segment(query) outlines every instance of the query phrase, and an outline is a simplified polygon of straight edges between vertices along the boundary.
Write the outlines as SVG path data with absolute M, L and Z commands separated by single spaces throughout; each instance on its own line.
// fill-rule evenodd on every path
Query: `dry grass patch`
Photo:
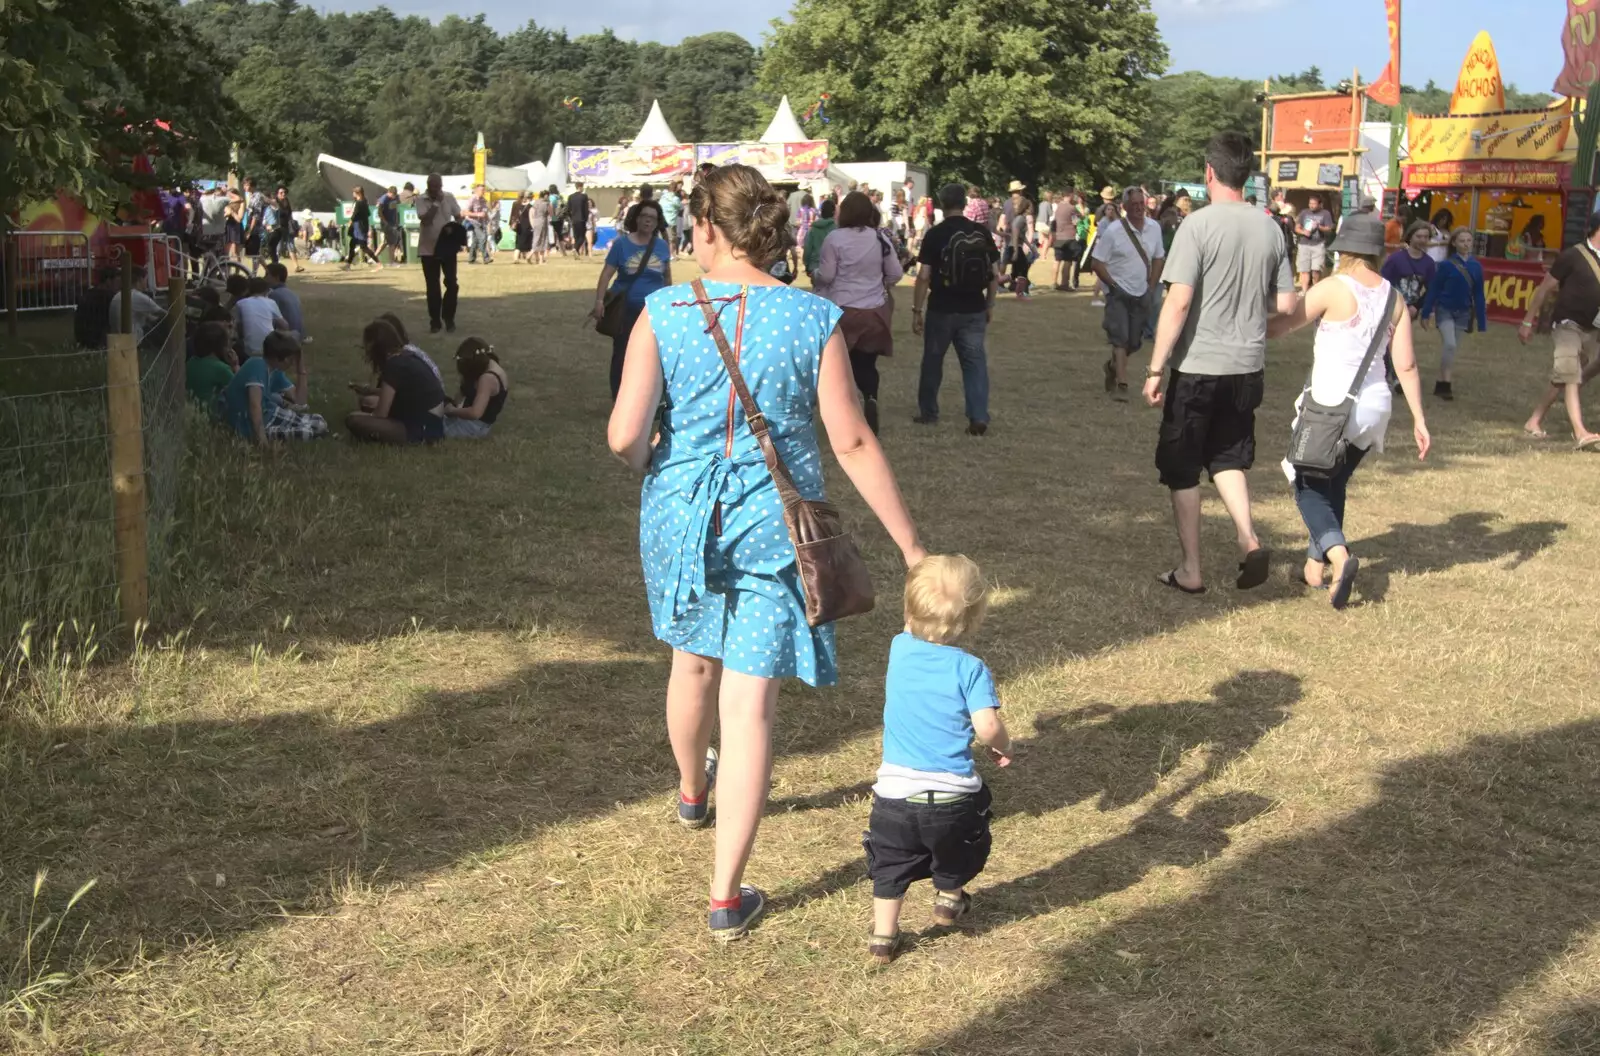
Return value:
M 1499 328 L 1467 342 L 1455 404 L 1429 403 L 1439 459 L 1417 466 L 1404 427 L 1355 480 L 1349 526 L 1364 564 L 1356 608 L 1339 615 L 1292 584 L 1303 532 L 1275 458 L 1309 350 L 1304 340 L 1274 347 L 1255 484 L 1263 533 L 1280 552 L 1280 574 L 1252 595 L 1231 589 L 1232 533 L 1214 502 L 1204 524 L 1210 595 L 1183 598 L 1152 579 L 1175 559 L 1165 495 L 1153 478 L 1154 413 L 1101 398 L 1099 323 L 1083 294 L 1001 304 L 991 336 L 995 425 L 987 438 L 912 427 L 917 349 L 907 329 L 885 375 L 885 443 L 930 545 L 973 555 L 1001 588 L 976 650 L 992 662 L 1022 755 L 996 787 L 995 851 L 970 928 L 938 932 L 913 894 L 910 950 L 885 973 L 864 967 L 869 890 L 859 845 L 876 757 L 883 659 L 898 621 L 893 550 L 834 475 L 886 597 L 882 610 L 841 630 L 842 687 L 782 695 L 773 801 L 749 875 L 774 897 L 774 912 L 742 946 L 714 949 L 703 930 L 711 841 L 670 824 L 674 773 L 660 711 L 667 657 L 649 635 L 635 547 L 637 486 L 603 451 L 608 344 L 580 328 L 596 267 L 463 267 L 462 332 L 492 341 L 515 386 L 492 443 L 389 452 L 327 442 L 261 456 L 222 442 L 197 474 L 181 619 L 152 631 L 150 659 L 99 666 L 50 700 L 0 711 L 0 892 L 24 896 L 42 866 L 56 907 L 85 880 L 98 883 L 72 911 L 89 929 L 51 968 L 82 975 L 31 1022 L 7 1009 L 8 1044 L 18 1052 L 306 1053 L 1432 1053 L 1476 1056 L 1596 1051 L 1600 724 L 1593 628 L 1600 460 L 1518 437 L 1546 361 Z M 344 275 L 317 269 L 299 284 L 312 328 L 313 399 L 334 420 L 350 407 L 360 325 L 391 308 L 422 331 L 420 274 Z M 8 923 L 0 963 L 18 946 Z M 422 339 L 442 363 L 450 344 Z

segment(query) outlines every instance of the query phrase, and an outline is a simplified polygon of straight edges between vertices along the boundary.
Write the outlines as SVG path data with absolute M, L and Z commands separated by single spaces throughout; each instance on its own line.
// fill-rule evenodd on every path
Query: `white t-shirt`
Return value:
M 264 338 L 275 329 L 274 321 L 286 322 L 278 306 L 270 297 L 263 295 L 247 297 L 241 300 L 234 306 L 241 342 L 247 355 L 261 354 Z
M 1145 296 L 1149 289 L 1149 271 L 1122 223 L 1113 221 L 1101 224 L 1093 245 L 1092 259 L 1105 264 L 1113 282 L 1124 293 L 1133 297 Z M 1137 229 L 1138 237 L 1151 261 L 1164 258 L 1165 253 L 1160 224 L 1146 216 L 1142 229 Z M 1128 221 L 1128 228 L 1134 228 L 1132 221 Z

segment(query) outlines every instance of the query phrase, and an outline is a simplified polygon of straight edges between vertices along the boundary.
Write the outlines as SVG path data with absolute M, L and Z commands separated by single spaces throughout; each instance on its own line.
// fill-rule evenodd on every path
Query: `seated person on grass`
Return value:
M 305 332 L 304 319 L 300 300 L 297 294 L 288 287 L 288 268 L 280 263 L 269 263 L 263 271 L 269 287 L 268 296 L 277 305 L 289 328 L 304 344 L 310 341 Z
M 355 438 L 397 445 L 433 442 L 444 437 L 445 392 L 439 378 L 424 360 L 408 352 L 397 330 L 388 322 L 380 319 L 368 324 L 363 333 L 364 355 L 381 382 L 371 411 L 355 411 L 346 418 L 347 428 Z
M 231 308 L 247 296 L 250 279 L 246 276 L 235 273 L 228 276 L 225 283 L 225 287 L 228 298 L 227 307 Z
M 291 328 L 277 305 L 269 296 L 270 287 L 266 280 L 261 278 L 248 279 L 247 294 L 232 306 L 237 322 L 237 330 L 244 354 L 250 356 L 261 355 L 264 338 L 275 330 L 288 332 L 293 336 Z
M 234 378 L 237 361 L 231 348 L 228 328 L 217 322 L 203 322 L 197 326 L 194 334 L 193 353 L 186 366 L 186 386 L 189 396 L 216 420 L 222 417 L 222 395 Z
M 380 314 L 376 319 L 390 324 L 400 338 L 403 353 L 416 356 L 426 363 L 435 376 L 443 386 L 442 374 L 437 365 L 424 350 L 410 342 L 407 330 L 402 321 L 394 312 Z M 371 411 L 377 406 L 378 386 L 361 383 L 351 383 L 349 387 L 360 396 L 359 404 L 362 411 Z
M 241 366 L 224 391 L 224 407 L 228 422 L 240 436 L 263 445 L 270 440 L 313 439 L 327 435 L 328 429 L 324 418 L 300 409 L 307 391 L 307 372 L 298 341 L 289 333 L 280 331 L 268 335 L 263 342 L 262 355 L 249 357 Z M 293 369 L 297 380 L 290 383 L 286 371 Z
M 509 379 L 491 345 L 480 339 L 473 337 L 462 342 L 456 353 L 456 365 L 461 378 L 461 402 L 445 407 L 444 431 L 446 437 L 460 439 L 487 439 L 509 393 Z

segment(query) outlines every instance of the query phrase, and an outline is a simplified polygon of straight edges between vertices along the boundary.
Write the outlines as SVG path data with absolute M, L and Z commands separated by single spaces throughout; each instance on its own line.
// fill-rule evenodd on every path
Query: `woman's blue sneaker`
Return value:
M 708 747 L 705 760 L 706 790 L 699 803 L 692 804 L 684 802 L 679 793 L 678 816 L 679 823 L 689 829 L 699 829 L 704 827 L 709 819 L 709 803 L 710 793 L 715 783 L 718 764 L 718 756 L 714 747 Z
M 713 938 L 721 942 L 733 941 L 744 937 L 755 920 L 761 916 L 766 907 L 765 895 L 754 887 L 744 884 L 740 889 L 740 907 L 713 910 L 709 915 L 709 925 Z

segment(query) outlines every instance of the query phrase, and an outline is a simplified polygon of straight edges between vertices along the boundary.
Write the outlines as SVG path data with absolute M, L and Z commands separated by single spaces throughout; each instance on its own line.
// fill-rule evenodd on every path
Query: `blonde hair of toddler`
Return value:
M 987 614 L 988 589 L 975 562 L 963 555 L 934 555 L 923 559 L 908 573 L 904 595 L 906 628 L 916 637 L 935 644 L 948 645 L 976 632 Z

